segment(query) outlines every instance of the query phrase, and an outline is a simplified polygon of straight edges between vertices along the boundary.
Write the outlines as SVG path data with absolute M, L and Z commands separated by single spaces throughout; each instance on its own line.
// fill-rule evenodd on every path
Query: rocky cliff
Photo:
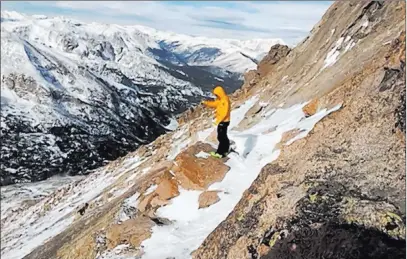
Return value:
M 405 171 L 406 167 L 405 146 L 405 1 L 334 2 L 305 40 L 292 50 L 282 46 L 272 49 L 256 70 L 246 75 L 245 88 L 233 94 L 232 119 L 229 133 L 235 152 L 220 160 L 207 156 L 216 144 L 216 131 L 211 126 L 211 112 L 199 106 L 182 114 L 178 120 L 179 128 L 101 168 L 85 178 L 66 185 L 45 197 L 22 202 L 2 212 L 2 256 L 9 258 L 138 258 L 151 259 L 174 258 L 226 259 L 283 258 L 405 258 Z

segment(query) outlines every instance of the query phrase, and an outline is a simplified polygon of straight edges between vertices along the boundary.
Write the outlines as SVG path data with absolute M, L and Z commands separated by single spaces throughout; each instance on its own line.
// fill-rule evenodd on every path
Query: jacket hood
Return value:
M 216 86 L 213 91 L 213 94 L 220 98 L 222 98 L 226 96 L 226 94 L 224 90 L 221 86 Z

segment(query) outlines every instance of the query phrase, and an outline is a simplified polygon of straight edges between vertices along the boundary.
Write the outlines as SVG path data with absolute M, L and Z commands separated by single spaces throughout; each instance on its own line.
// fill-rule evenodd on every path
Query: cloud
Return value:
M 268 29 L 264 29 L 255 27 L 247 26 L 246 25 L 237 23 L 219 20 L 207 19 L 201 21 L 204 23 L 198 24 L 197 23 L 198 26 L 214 28 L 218 28 L 235 31 L 263 32 L 264 33 L 270 32 L 270 30 Z
M 298 1 L 292 2 L 285 1 L 279 2 L 274 1 L 266 2 L 257 1 L 247 2 L 226 2 L 198 1 L 182 2 L 136 1 L 132 2 L 122 1 L 102 1 L 98 2 L 90 1 L 71 1 L 41 2 L 33 1 L 31 2 L 8 2 L 2 3 L 2 8 L 28 13 L 36 13 L 50 15 L 62 15 L 86 21 L 92 21 L 106 23 L 129 24 L 140 24 L 162 30 L 172 31 L 177 33 L 222 38 L 250 39 L 255 38 L 281 38 L 288 43 L 295 43 L 306 36 L 316 22 L 320 19 L 332 2 L 313 1 L 302 2 Z

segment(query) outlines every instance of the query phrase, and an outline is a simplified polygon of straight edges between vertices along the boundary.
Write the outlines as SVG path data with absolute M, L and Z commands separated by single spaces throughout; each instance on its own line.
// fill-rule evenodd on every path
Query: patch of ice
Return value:
M 209 137 L 209 135 L 213 132 L 214 128 L 209 128 L 207 129 L 206 129 L 202 131 L 198 132 L 198 139 L 199 141 L 203 141 Z
M 324 65 L 321 70 L 321 71 L 328 67 L 329 67 L 336 63 L 340 54 L 339 50 L 338 50 L 344 41 L 344 39 L 342 36 L 336 43 L 334 47 L 327 55 L 324 61 Z
M 184 72 L 180 70 L 176 70 L 177 72 L 185 76 L 187 76 Z
M 225 80 L 221 78 L 215 77 L 215 79 L 220 81 L 223 82 Z
M 332 29 L 329 37 L 327 38 L 326 43 L 328 43 L 332 36 L 335 32 L 335 28 L 333 29 Z
M 173 142 L 172 149 L 169 153 L 167 157 L 168 160 L 174 160 L 177 155 L 186 147 L 188 146 L 192 139 L 188 138 L 182 141 L 178 141 L 174 143 Z
M 339 58 L 340 52 L 338 50 L 334 49 L 330 51 L 327 56 L 324 62 L 324 66 L 323 69 L 327 67 L 331 66 L 336 63 L 338 56 Z
M 345 48 L 345 51 L 343 52 L 346 52 L 353 48 L 356 44 L 352 39 Z
M 248 100 L 238 108 L 233 110 L 231 113 L 231 118 L 229 128 L 232 129 L 240 123 L 243 119 L 248 110 L 257 102 L 258 98 L 258 96 L 254 96 Z
M 169 125 L 165 126 L 164 128 L 165 128 L 171 131 L 175 131 L 178 127 L 178 123 L 176 119 L 172 118 L 171 117 Z
M 205 159 L 209 157 L 211 155 L 205 152 L 201 151 L 199 153 L 195 155 L 195 157 L 200 158 L 204 158 Z

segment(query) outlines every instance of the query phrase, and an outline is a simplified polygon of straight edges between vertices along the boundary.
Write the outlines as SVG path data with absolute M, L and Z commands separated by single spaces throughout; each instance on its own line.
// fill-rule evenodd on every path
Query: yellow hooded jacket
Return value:
M 213 101 L 204 101 L 203 104 L 211 108 L 216 108 L 216 119 L 215 124 L 217 125 L 222 122 L 229 122 L 230 120 L 230 102 L 229 98 L 222 87 L 220 86 L 216 86 L 213 91 L 213 94 L 216 95 L 217 99 Z

